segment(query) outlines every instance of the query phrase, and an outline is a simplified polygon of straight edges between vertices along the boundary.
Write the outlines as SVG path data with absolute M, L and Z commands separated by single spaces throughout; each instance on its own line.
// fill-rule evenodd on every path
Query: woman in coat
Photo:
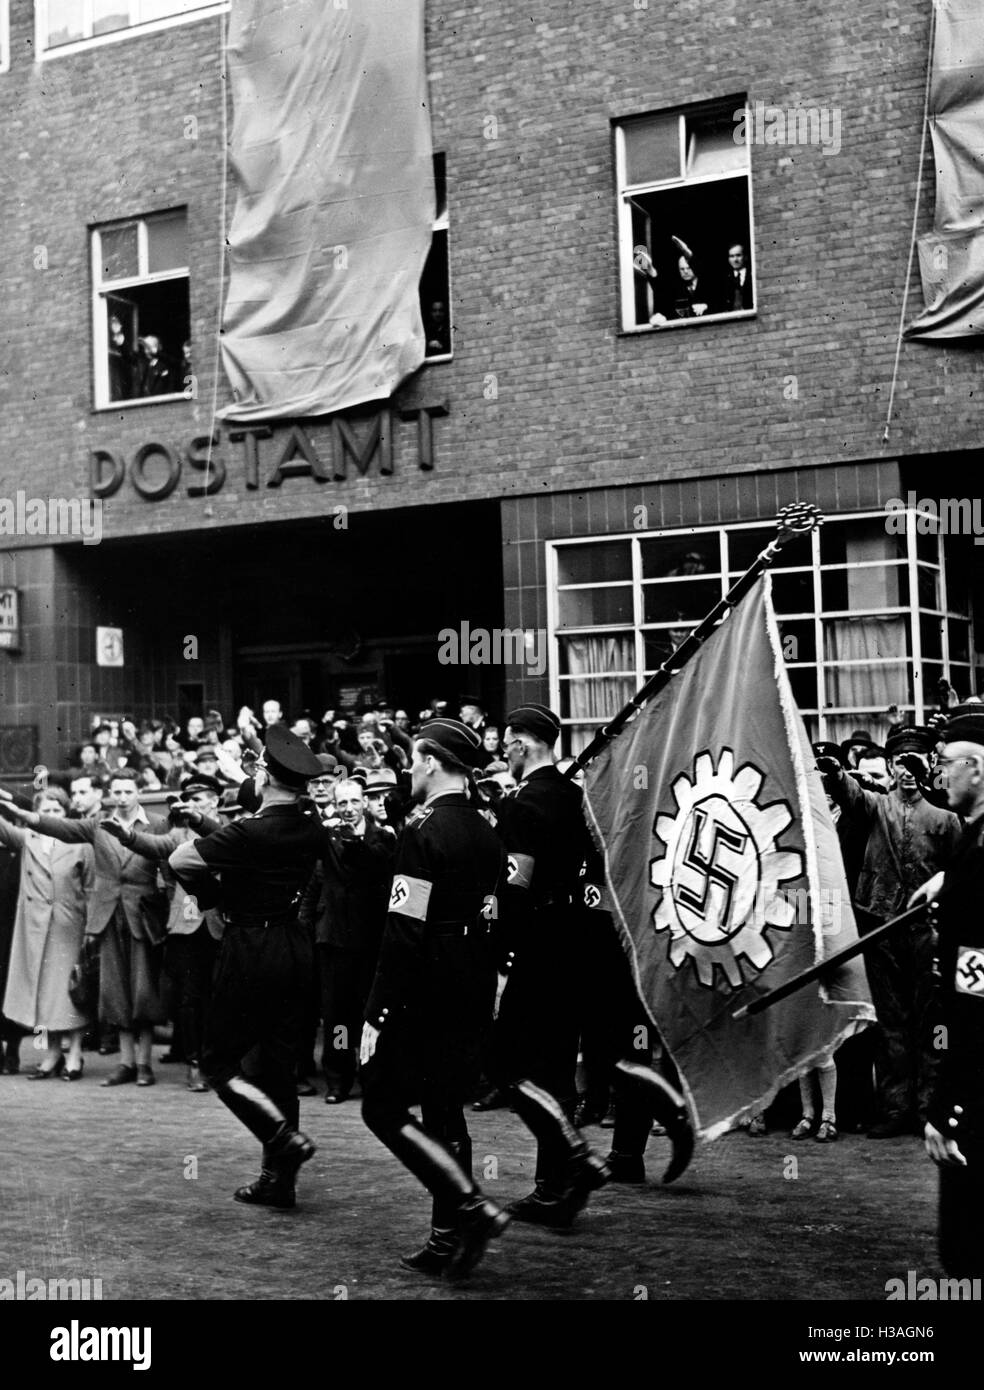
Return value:
M 46 1049 L 43 1058 L 27 1079 L 47 1079 L 64 1072 L 64 1079 L 75 1080 L 82 1074 L 81 1041 L 87 1018 L 73 1005 L 68 992 L 69 977 L 84 942 L 87 898 L 95 876 L 90 846 L 65 844 L 0 819 L 0 844 L 21 853 L 21 874 L 8 977 L 3 1003 L 3 1014 L 35 1033 Z M 33 808 L 47 815 L 65 817 L 69 800 L 59 787 L 36 794 Z M 69 1038 L 68 1063 L 62 1051 L 62 1034 Z

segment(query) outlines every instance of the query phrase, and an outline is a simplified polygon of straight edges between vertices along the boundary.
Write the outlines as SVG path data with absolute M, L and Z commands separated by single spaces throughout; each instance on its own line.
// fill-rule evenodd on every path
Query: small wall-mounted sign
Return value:
M 5 587 L 0 589 L 0 648 L 15 651 L 20 649 L 19 596 L 17 588 Z
M 124 667 L 124 638 L 122 629 L 107 627 L 96 627 L 96 655 L 97 665 L 101 667 Z

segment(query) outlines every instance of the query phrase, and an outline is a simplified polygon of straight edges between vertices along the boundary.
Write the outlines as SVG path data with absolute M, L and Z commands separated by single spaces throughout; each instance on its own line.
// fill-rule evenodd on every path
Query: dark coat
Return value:
M 396 849 L 396 839 L 367 819 L 364 837 L 324 830 L 324 854 L 317 866 L 303 898 L 299 915 L 302 923 L 314 925 L 316 942 L 341 949 L 378 955 L 388 907 Z

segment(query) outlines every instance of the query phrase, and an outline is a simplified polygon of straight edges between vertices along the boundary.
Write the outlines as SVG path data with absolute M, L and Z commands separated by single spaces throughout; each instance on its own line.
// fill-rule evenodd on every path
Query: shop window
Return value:
M 190 330 L 190 308 L 186 210 L 180 209 L 96 228 L 92 232 L 94 376 L 95 408 L 105 408 L 134 401 L 158 401 L 191 395 L 194 384 Z
M 204 18 L 228 10 L 227 0 L 140 0 L 36 0 L 37 52 L 43 56 L 74 50 L 80 46 L 89 46 Z
M 842 740 L 856 727 L 867 727 L 877 739 L 888 733 L 888 706 L 898 705 L 903 716 L 921 723 L 937 702 L 939 680 L 948 679 L 963 699 L 981 680 L 967 575 L 976 558 L 961 537 L 934 537 L 934 546 L 918 545 L 913 512 L 901 536 L 886 531 L 884 515 L 831 516 L 809 539 L 786 548 L 771 569 L 773 602 L 790 685 L 811 736 Z M 608 720 L 658 668 L 775 536 L 775 526 L 754 524 L 703 528 L 548 544 L 550 583 L 551 693 L 565 725 L 565 748 L 579 752 L 600 724 Z
M 446 158 L 442 151 L 433 155 L 436 201 L 436 212 L 431 244 L 420 283 L 420 302 L 426 341 L 426 358 L 431 359 L 449 357 L 452 352 L 448 201 L 447 196 Z
M 754 315 L 756 304 L 749 150 L 745 134 L 746 97 L 737 96 L 697 107 L 649 114 L 621 121 L 615 126 L 622 326 L 625 331 L 699 325 L 711 321 Z

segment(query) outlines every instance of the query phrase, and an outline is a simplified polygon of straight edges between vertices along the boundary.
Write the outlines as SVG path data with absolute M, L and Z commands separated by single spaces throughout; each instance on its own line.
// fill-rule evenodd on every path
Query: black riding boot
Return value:
M 394 1155 L 432 1194 L 441 1213 L 447 1213 L 454 1239 L 453 1248 L 441 1269 L 457 1277 L 467 1274 L 480 1260 L 490 1239 L 502 1233 L 510 1218 L 484 1196 L 452 1155 L 450 1148 L 432 1137 L 414 1119 L 409 1119 L 397 1130 L 378 1135 Z
M 412 1255 L 401 1258 L 401 1264 L 410 1269 L 427 1274 L 442 1274 L 447 1267 L 454 1253 L 456 1242 L 455 1222 L 457 1206 L 444 1198 L 435 1197 L 432 1206 L 432 1230 L 427 1242 L 423 1247 Z M 445 1141 L 446 1146 L 467 1178 L 473 1183 L 472 1156 L 472 1144 L 470 1138 L 457 1141 Z
M 644 1153 L 647 1140 L 654 1119 L 664 1127 L 673 1147 L 672 1158 L 663 1176 L 663 1184 L 671 1182 L 681 1175 L 688 1166 L 694 1152 L 694 1135 L 686 1103 L 682 1095 L 651 1067 L 628 1059 L 622 1059 L 615 1066 L 615 1093 L 616 1103 L 612 1150 L 608 1160 L 614 1181 L 645 1182 Z
M 553 1096 L 529 1081 L 521 1081 L 514 1086 L 514 1108 L 538 1141 L 538 1151 L 534 1190 L 529 1196 L 510 1206 L 511 1213 L 519 1219 L 536 1224 L 567 1228 L 586 1203 L 590 1192 L 604 1185 L 610 1177 L 605 1162 L 592 1152 L 571 1124 L 562 1106 Z
M 315 1147 L 311 1140 L 291 1127 L 280 1110 L 263 1091 L 239 1075 L 215 1087 L 217 1096 L 255 1136 L 263 1145 L 263 1166 L 258 1180 L 237 1190 L 234 1197 L 243 1202 L 287 1208 L 295 1205 L 295 1179 L 300 1166 L 315 1154 Z

